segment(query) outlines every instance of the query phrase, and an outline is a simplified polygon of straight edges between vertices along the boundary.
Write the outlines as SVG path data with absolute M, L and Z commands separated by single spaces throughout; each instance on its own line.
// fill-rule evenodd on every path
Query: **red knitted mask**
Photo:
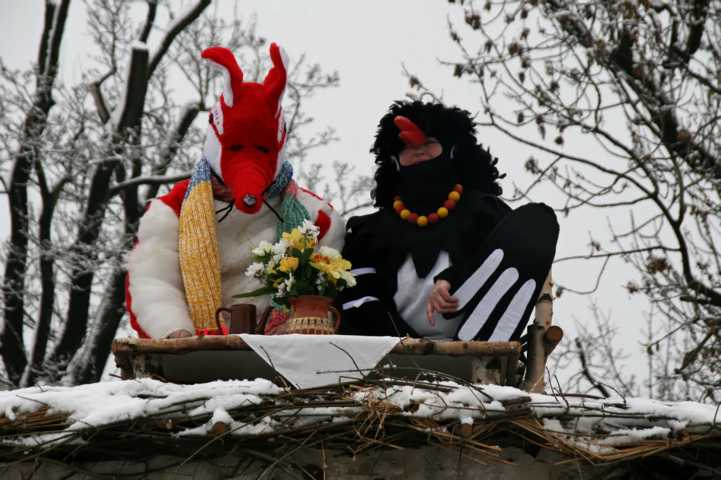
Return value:
M 263 192 L 271 185 L 279 166 L 280 157 L 286 138 L 286 134 L 280 104 L 287 80 L 286 68 L 279 48 L 274 42 L 269 49 L 273 66 L 262 83 L 243 82 L 243 74 L 232 52 L 225 47 L 210 47 L 202 52 L 202 56 L 224 72 L 224 89 L 217 105 L 213 107 L 210 117 L 210 124 L 220 144 L 220 157 L 218 162 L 209 159 L 233 194 L 236 207 L 247 213 L 255 213 L 261 208 Z

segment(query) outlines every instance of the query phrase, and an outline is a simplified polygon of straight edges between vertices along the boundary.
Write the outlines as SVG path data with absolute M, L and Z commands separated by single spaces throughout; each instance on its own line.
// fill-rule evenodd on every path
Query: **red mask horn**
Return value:
M 239 92 L 243 79 L 243 74 L 233 53 L 228 49 L 224 47 L 214 46 L 206 49 L 201 53 L 201 57 L 209 61 L 215 67 L 219 69 L 223 72 L 224 79 L 223 92 L 223 100 L 228 107 L 233 107 L 235 103 L 236 97 L 239 97 Z
M 287 74 L 285 62 L 281 50 L 277 44 L 272 43 L 270 47 L 270 55 L 273 66 L 268 73 L 263 81 L 263 85 L 265 89 L 268 101 L 272 108 L 277 108 L 280 104 L 286 86 L 287 78 Z
M 419 127 L 406 117 L 398 115 L 394 117 L 394 124 L 400 129 L 399 137 L 408 147 L 419 147 L 423 145 L 427 142 L 427 137 Z

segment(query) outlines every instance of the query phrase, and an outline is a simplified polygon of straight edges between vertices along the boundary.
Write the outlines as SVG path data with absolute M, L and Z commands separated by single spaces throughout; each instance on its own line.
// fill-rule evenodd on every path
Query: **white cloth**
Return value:
M 309 388 L 362 378 L 401 340 L 397 337 L 378 337 L 343 335 L 306 335 L 300 334 L 278 335 L 264 335 L 240 334 L 241 338 L 267 363 L 290 382 L 298 388 Z

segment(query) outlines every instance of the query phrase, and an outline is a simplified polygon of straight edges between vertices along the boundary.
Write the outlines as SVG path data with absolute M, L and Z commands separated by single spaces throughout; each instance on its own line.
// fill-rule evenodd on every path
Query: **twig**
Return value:
M 189 178 L 190 174 L 185 173 L 173 176 L 156 176 L 136 177 L 126 181 L 118 183 L 109 189 L 107 194 L 109 198 L 123 192 L 126 189 L 144 185 L 161 185 L 173 183 Z
M 587 361 L 581 340 L 579 338 L 575 338 L 575 343 L 578 349 L 578 354 L 580 362 L 581 362 L 582 372 L 584 376 L 589 382 L 595 388 L 606 398 L 610 396 L 608 392 L 605 387 L 596 380 L 591 373 L 588 366 Z

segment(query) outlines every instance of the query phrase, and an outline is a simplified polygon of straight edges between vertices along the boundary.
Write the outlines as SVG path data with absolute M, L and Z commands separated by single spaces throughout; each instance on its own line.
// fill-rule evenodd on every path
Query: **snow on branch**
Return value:
M 149 379 L 107 382 L 71 387 L 37 387 L 0 393 L 0 429 L 0 460 L 15 460 L 25 455 L 86 448 L 102 450 L 104 438 L 118 448 L 118 435 L 122 431 L 123 452 L 145 448 L 142 440 L 152 434 L 154 450 L 160 455 L 164 446 L 177 455 L 180 440 L 191 454 L 220 436 L 239 445 L 246 443 L 257 448 L 263 442 L 307 440 L 310 433 L 314 440 L 307 447 L 322 441 L 326 448 L 339 448 L 358 453 L 381 444 L 397 448 L 419 440 L 461 447 L 498 460 L 509 433 L 572 458 L 601 463 L 639 458 L 673 449 L 678 456 L 679 450 L 693 442 L 696 448 L 721 435 L 718 406 L 691 402 L 664 402 L 639 398 L 600 398 L 589 395 L 531 394 L 512 387 L 464 384 L 442 379 L 413 379 L 387 378 L 302 390 L 283 389 L 264 379 L 221 381 L 183 386 Z M 393 436 L 384 437 L 392 429 Z
M 108 192 L 108 196 L 111 197 L 120 193 L 126 189 L 143 185 L 161 185 L 173 183 L 183 180 L 190 177 L 189 172 L 174 176 L 156 176 L 136 177 L 124 182 L 114 185 Z

